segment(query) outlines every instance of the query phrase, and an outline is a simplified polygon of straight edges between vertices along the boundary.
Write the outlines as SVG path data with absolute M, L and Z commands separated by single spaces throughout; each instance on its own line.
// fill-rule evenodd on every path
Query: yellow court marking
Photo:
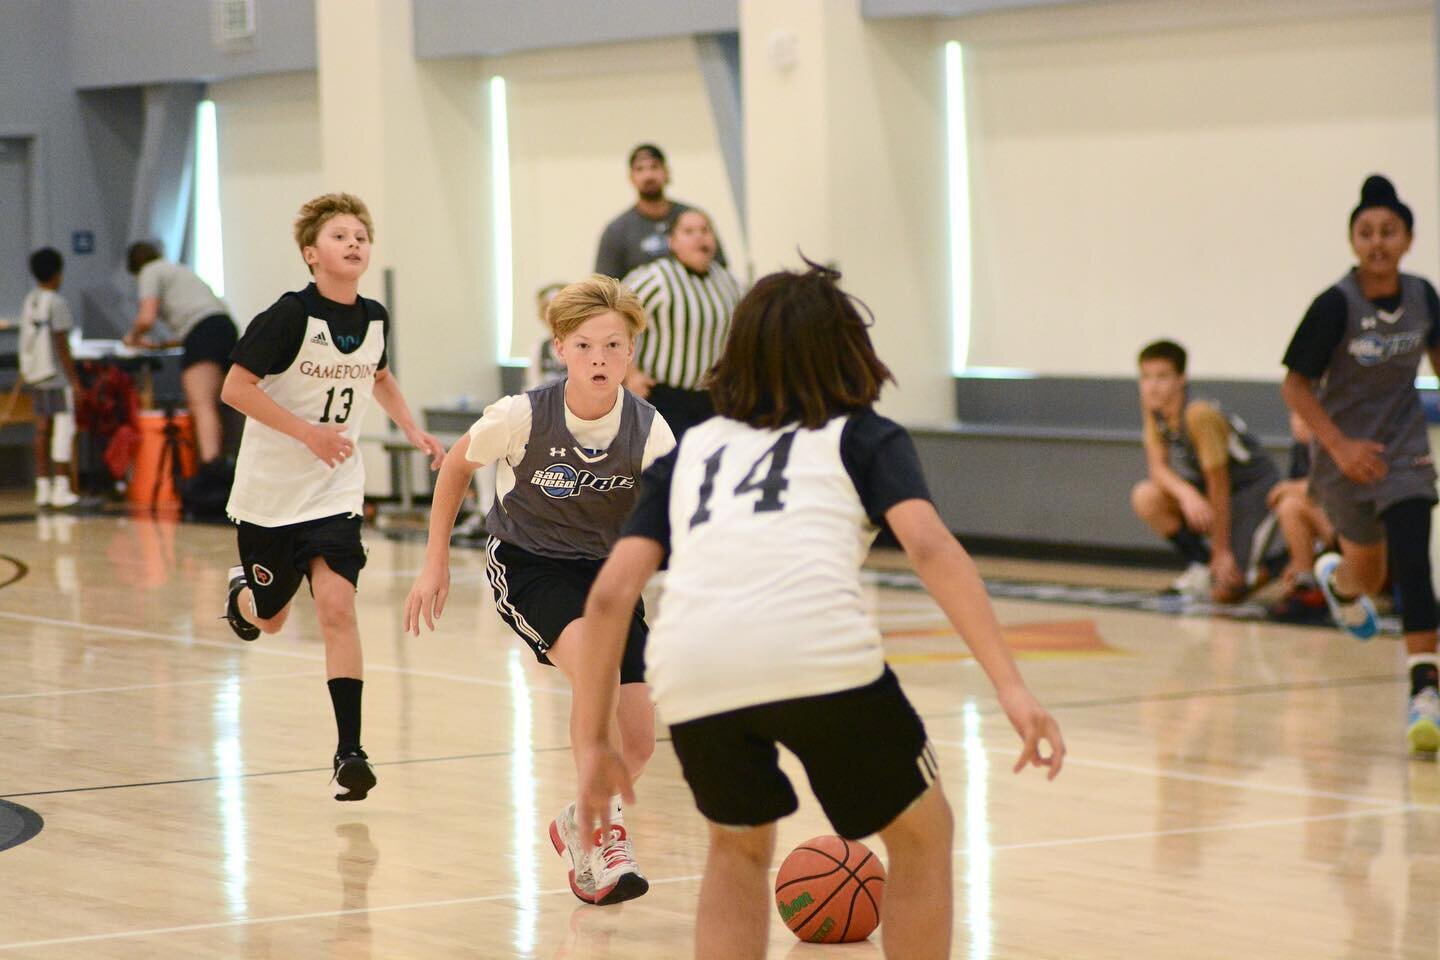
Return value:
M 1036 622 L 1002 627 L 1002 633 L 1011 650 L 1019 657 L 1027 660 L 1095 656 L 1112 656 L 1124 653 L 1104 642 L 1093 620 L 1077 620 Z M 943 662 L 971 659 L 968 650 L 952 648 L 947 642 L 947 649 L 887 653 L 887 660 L 893 663 Z M 889 641 L 907 641 L 937 639 L 957 642 L 960 638 L 948 624 L 938 624 L 934 627 L 885 630 L 882 635 Z

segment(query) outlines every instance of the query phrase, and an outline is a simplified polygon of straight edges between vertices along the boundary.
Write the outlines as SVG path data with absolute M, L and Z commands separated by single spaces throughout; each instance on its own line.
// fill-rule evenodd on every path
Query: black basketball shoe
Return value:
M 365 799 L 369 791 L 376 785 L 377 779 L 365 751 L 357 747 L 335 755 L 333 762 L 333 774 L 331 782 L 334 798 L 338 801 L 357 801 Z
M 239 594 L 248 585 L 242 566 L 236 566 L 229 569 L 230 575 L 226 608 L 223 618 L 239 638 L 245 641 L 253 641 L 259 637 L 261 631 L 242 616 L 239 607 Z

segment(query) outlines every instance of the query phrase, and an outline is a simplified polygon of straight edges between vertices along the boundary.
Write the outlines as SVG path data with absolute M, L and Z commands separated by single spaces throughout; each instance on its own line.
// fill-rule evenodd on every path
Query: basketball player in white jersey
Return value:
M 814 266 L 805 274 L 777 273 L 762 279 L 737 307 L 727 345 L 708 382 L 719 416 L 686 432 L 677 450 L 646 473 L 639 505 L 598 578 L 584 610 L 589 634 L 576 684 L 572 728 L 581 765 L 580 825 L 603 821 L 611 793 L 631 796 L 627 770 L 606 738 L 613 689 L 600 681 L 619 662 L 626 612 L 667 553 L 671 556 L 662 607 L 647 649 L 647 676 L 698 808 L 711 824 L 709 854 L 700 896 L 696 957 L 737 960 L 764 956 L 770 915 L 768 874 L 779 820 L 798 807 L 793 787 L 778 765 L 777 742 L 796 753 L 835 832 L 850 839 L 879 832 L 890 857 L 884 908 L 885 956 L 917 960 L 950 956 L 952 818 L 923 724 L 885 663 L 879 632 L 867 608 L 858 572 L 880 523 L 889 525 L 928 588 L 994 684 L 1001 705 L 1025 743 L 1015 771 L 1031 763 L 1058 774 L 1065 751 L 1058 726 L 1026 688 L 1004 641 L 975 564 L 942 523 L 929 497 L 913 443 L 904 429 L 870 409 L 890 373 L 875 355 L 861 313 L 836 284 L 837 273 Z
M 238 525 L 239 566 L 232 568 L 225 618 L 244 641 L 279 631 L 289 615 L 291 601 L 303 580 L 308 578 L 326 648 L 326 672 L 338 729 L 331 785 L 336 800 L 362 801 L 377 780 L 360 740 L 363 659 L 355 612 L 355 589 L 367 556 L 360 538 L 365 475 L 354 445 L 373 396 L 412 444 L 432 455 L 432 469 L 439 468 L 444 446 L 417 426 L 395 380 L 386 367 L 387 314 L 383 305 L 358 295 L 358 284 L 369 263 L 373 225 L 366 205 L 350 194 L 323 194 L 303 206 L 295 225 L 295 239 L 315 281 L 303 290 L 286 294 L 250 324 L 234 351 L 221 398 L 247 417 L 227 512 Z
M 543 664 L 557 666 L 572 684 L 588 632 L 582 617 L 586 594 L 635 503 L 641 472 L 675 446 L 672 431 L 651 405 L 622 387 L 646 315 L 638 298 L 611 277 L 598 275 L 560 290 L 546 311 L 557 355 L 566 365 L 566 378 L 493 403 L 446 456 L 433 497 L 426 562 L 406 601 L 405 628 L 418 634 L 422 617 L 433 630 L 449 591 L 449 545 L 451 530 L 471 474 L 482 464 L 497 463 L 497 498 L 487 517 L 489 576 L 499 613 Z M 572 803 L 550 823 L 549 837 L 568 868 L 572 890 L 581 901 L 608 905 L 637 897 L 649 890 L 624 827 L 618 796 L 606 807 L 610 828 L 604 833 L 579 832 Z M 606 720 L 607 735 L 616 742 L 630 780 L 638 776 L 654 750 L 654 711 L 644 681 L 644 647 L 648 630 L 638 595 L 624 622 L 625 654 L 601 678 L 619 701 Z

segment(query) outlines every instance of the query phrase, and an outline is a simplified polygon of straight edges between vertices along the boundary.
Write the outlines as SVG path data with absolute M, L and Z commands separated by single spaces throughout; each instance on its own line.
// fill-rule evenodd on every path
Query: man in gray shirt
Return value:
M 692 208 L 685 203 L 667 198 L 664 191 L 670 179 L 664 153 L 658 146 L 646 143 L 636 146 L 629 155 L 630 180 L 637 193 L 637 203 L 609 223 L 602 234 L 593 272 L 621 279 L 636 268 L 668 254 L 670 232 L 679 214 Z M 727 263 L 717 240 L 716 261 L 723 266 Z

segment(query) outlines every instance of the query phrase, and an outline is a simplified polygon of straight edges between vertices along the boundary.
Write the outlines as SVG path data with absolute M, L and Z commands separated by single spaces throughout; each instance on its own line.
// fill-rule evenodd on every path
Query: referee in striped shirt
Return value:
M 633 392 L 648 399 L 668 422 L 678 441 L 686 429 L 714 416 L 714 407 L 702 381 L 723 350 L 733 312 L 742 294 L 737 280 L 715 258 L 718 245 L 707 215 L 693 208 L 678 216 L 670 235 L 670 255 L 634 269 L 622 281 L 643 301 L 649 322 L 637 345 L 635 360 L 625 385 Z

